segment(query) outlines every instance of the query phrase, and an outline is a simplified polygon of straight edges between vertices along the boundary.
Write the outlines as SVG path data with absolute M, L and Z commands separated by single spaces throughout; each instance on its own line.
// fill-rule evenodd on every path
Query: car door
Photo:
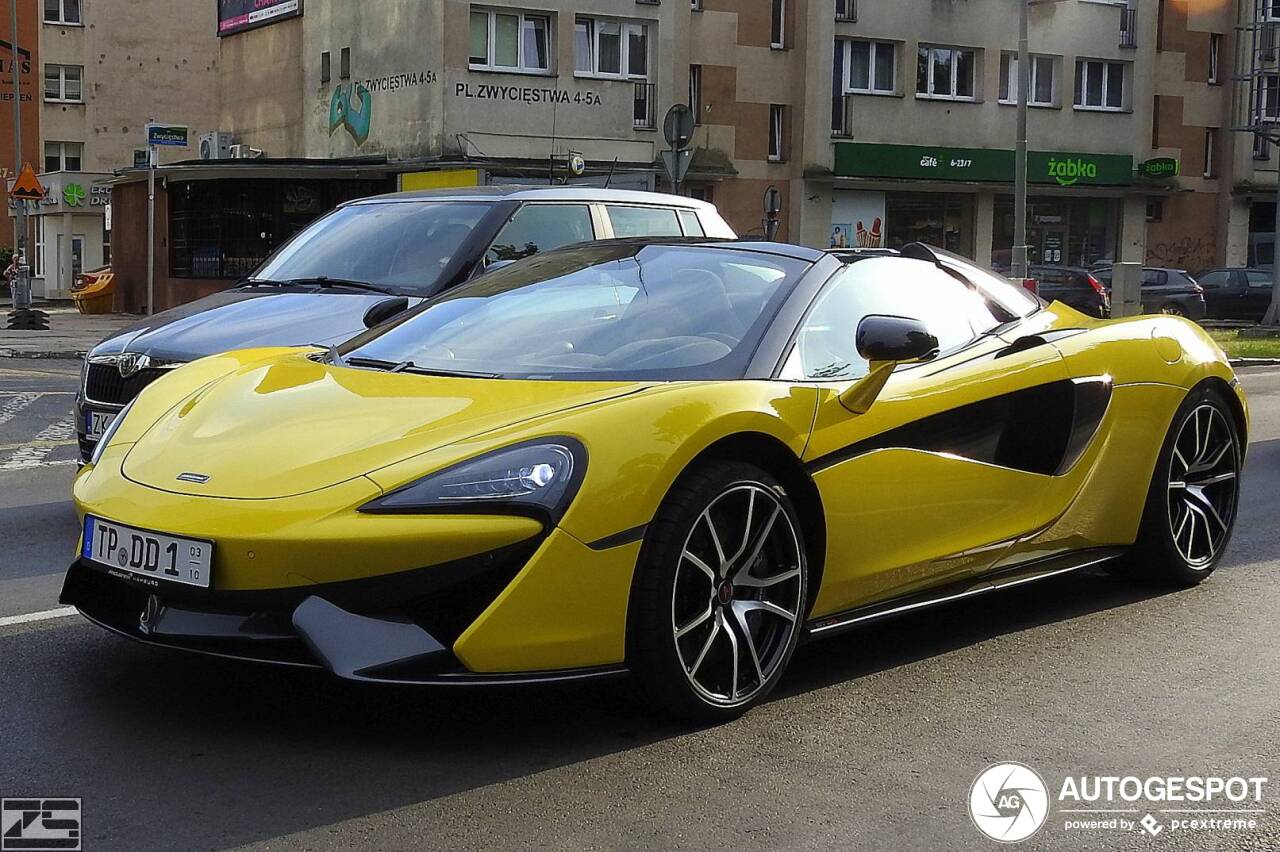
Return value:
M 1038 339 L 1011 346 L 1019 331 L 1017 321 L 991 333 L 1000 323 L 989 304 L 976 291 L 930 262 L 881 256 L 854 262 L 828 282 L 801 324 L 781 377 L 818 385 L 819 403 L 804 460 L 822 498 L 827 520 L 827 558 L 823 584 L 813 613 L 821 616 L 964 576 L 990 565 L 1016 538 L 1051 519 L 1042 492 L 1047 476 L 1032 433 L 1057 428 L 1045 420 L 1062 416 L 1067 370 L 1056 348 Z M 868 371 L 854 343 L 858 322 L 869 313 L 920 318 L 940 341 L 940 355 L 927 363 L 898 367 L 866 414 L 852 414 L 838 397 Z
M 1269 270 L 1246 271 L 1247 284 L 1242 300 L 1243 306 L 1239 318 L 1260 322 L 1271 302 L 1273 281 L 1272 274 Z
M 579 242 L 596 239 L 596 230 L 590 205 L 585 203 L 537 202 L 524 204 L 517 208 L 486 250 L 483 261 L 486 267 L 498 262 L 518 260 L 536 253 Z

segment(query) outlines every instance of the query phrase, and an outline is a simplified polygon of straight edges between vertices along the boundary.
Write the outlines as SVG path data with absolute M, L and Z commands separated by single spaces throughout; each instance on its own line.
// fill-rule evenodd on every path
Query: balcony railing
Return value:
M 633 106 L 633 124 L 636 129 L 642 129 L 651 130 L 656 128 L 656 84 L 648 82 L 636 82 Z
M 1138 47 L 1137 36 L 1137 8 L 1122 8 L 1120 12 L 1120 48 L 1134 48 Z
M 847 22 L 856 22 L 857 18 L 857 0 L 835 0 L 835 20 Z
M 832 114 L 832 137 L 851 138 L 854 132 L 853 115 L 854 96 L 847 93 L 833 99 Z

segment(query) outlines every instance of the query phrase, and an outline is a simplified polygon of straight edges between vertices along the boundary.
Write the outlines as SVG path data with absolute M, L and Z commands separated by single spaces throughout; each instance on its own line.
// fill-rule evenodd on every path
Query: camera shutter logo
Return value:
M 977 776 L 970 790 L 968 804 L 970 816 L 975 826 L 988 837 L 999 842 L 1012 843 L 1027 839 L 1037 832 L 1048 818 L 1049 798 L 1047 788 L 1041 776 L 1031 768 L 1020 763 L 1006 762 L 990 766 Z
M 0 835 L 4 852 L 32 852 L 36 850 L 81 850 L 81 798 L 53 799 L 5 799 L 0 805 Z

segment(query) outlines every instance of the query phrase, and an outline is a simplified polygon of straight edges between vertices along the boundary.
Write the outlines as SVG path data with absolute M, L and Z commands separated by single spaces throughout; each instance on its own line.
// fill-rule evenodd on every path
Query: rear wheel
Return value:
M 1164 444 L 1150 488 L 1132 564 L 1143 575 L 1175 585 L 1193 585 L 1202 582 L 1217 565 L 1234 529 L 1239 495 L 1239 478 L 1242 455 L 1239 432 L 1232 413 L 1219 393 L 1210 387 L 1193 391 L 1178 410 Z
M 732 719 L 763 699 L 779 681 L 799 639 L 807 596 L 807 565 L 801 527 L 791 502 L 782 486 L 764 470 L 739 462 L 716 462 L 687 474 L 669 493 L 648 533 L 637 568 L 628 623 L 628 660 L 647 698 L 662 711 L 707 722 Z
M 1188 315 L 1186 309 L 1180 304 L 1172 302 L 1164 304 L 1161 308 L 1161 313 L 1167 315 L 1185 317 Z

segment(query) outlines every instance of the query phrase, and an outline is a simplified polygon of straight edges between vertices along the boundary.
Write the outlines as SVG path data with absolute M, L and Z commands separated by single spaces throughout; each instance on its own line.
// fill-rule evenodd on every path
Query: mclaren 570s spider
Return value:
M 208 357 L 173 371 L 147 387 L 114 422 L 74 484 L 83 537 L 61 597 L 99 625 L 142 642 L 217 655 L 325 669 L 345 679 L 394 683 L 490 684 L 632 675 L 659 709 L 706 720 L 728 719 L 761 701 L 780 680 L 798 644 L 886 616 L 1103 563 L 1170 584 L 1198 584 L 1218 564 L 1235 522 L 1248 419 L 1245 397 L 1222 351 L 1194 323 L 1167 315 L 1103 321 L 1039 298 L 960 258 L 917 243 L 896 252 L 822 252 L 788 245 L 672 239 L 595 242 L 544 253 L 477 278 L 335 348 L 255 349 Z

